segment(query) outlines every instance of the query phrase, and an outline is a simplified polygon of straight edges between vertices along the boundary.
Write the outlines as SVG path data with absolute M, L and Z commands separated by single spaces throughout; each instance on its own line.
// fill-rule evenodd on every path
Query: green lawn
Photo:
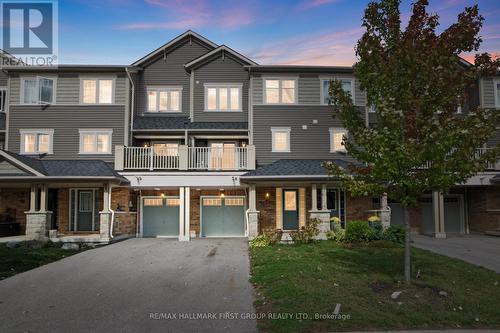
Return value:
M 0 280 L 31 269 L 53 262 L 80 252 L 81 251 L 63 250 L 58 247 L 52 246 L 49 244 L 42 247 L 37 246 L 33 247 L 26 243 L 22 243 L 17 248 L 7 248 L 5 244 L 0 244 Z
M 413 274 L 420 270 L 419 279 L 415 278 L 413 285 L 407 286 L 401 283 L 403 279 L 403 248 L 379 244 L 386 247 L 364 246 L 344 247 L 328 241 L 307 245 L 281 245 L 251 249 L 252 278 L 257 294 L 256 307 L 258 313 L 265 317 L 258 324 L 263 332 L 297 332 L 390 329 L 407 329 L 414 328 L 429 329 L 452 328 L 500 328 L 499 306 L 500 302 L 500 274 L 454 259 L 418 249 L 413 249 Z M 316 314 L 333 314 L 337 303 L 341 304 L 340 311 L 341 319 L 310 320 Z M 272 318 L 267 313 L 292 314 L 293 319 Z M 403 291 L 398 300 L 393 300 L 390 296 L 395 291 Z M 308 319 L 300 319 L 299 313 L 308 313 Z M 445 291 L 447 296 L 440 295 L 439 291 Z

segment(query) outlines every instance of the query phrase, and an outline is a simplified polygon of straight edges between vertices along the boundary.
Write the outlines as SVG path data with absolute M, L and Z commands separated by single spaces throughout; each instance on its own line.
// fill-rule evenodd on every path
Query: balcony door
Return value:
M 236 142 L 219 142 L 217 143 L 211 143 L 211 149 L 210 168 L 218 170 L 229 169 L 236 169 L 237 164 L 236 151 Z

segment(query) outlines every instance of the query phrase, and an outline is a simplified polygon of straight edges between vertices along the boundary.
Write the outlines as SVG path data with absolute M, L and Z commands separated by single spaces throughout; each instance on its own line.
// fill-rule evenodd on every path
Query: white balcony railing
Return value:
M 239 147 L 189 147 L 182 145 L 177 148 L 130 147 L 116 146 L 115 157 L 115 170 L 208 170 L 210 171 L 251 170 L 255 169 L 255 146 Z
M 477 149 L 476 149 L 473 155 L 473 159 L 478 159 L 484 154 L 491 148 L 479 148 Z M 500 170 L 500 161 L 496 162 L 493 162 L 488 164 L 486 168 L 486 170 Z M 429 161 L 425 163 L 420 167 L 417 169 L 426 169 L 430 168 L 431 164 L 431 162 Z

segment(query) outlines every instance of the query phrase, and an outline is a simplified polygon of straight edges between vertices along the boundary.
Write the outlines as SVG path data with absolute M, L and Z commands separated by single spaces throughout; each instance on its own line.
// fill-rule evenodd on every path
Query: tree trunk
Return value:
M 409 212 L 407 207 L 404 207 L 405 232 L 405 240 L 404 261 L 404 265 L 405 283 L 410 285 L 411 281 L 411 238 L 410 231 L 411 233 L 410 221 L 410 217 Z

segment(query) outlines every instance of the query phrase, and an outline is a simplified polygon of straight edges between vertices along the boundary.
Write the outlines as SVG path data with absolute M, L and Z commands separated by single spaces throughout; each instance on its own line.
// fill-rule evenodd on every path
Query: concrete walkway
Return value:
M 249 282 L 249 264 L 246 239 L 204 239 L 186 242 L 164 239 L 130 239 L 119 243 L 87 251 L 15 276 L 0 281 L 0 332 L 256 332 L 256 320 L 234 318 L 253 314 L 253 289 Z
M 500 274 L 500 237 L 487 236 L 481 235 L 470 235 L 462 237 L 452 237 L 444 239 L 438 239 L 427 236 L 419 235 L 412 235 L 414 246 L 420 248 L 432 251 L 444 255 L 460 259 L 467 262 L 490 269 Z

